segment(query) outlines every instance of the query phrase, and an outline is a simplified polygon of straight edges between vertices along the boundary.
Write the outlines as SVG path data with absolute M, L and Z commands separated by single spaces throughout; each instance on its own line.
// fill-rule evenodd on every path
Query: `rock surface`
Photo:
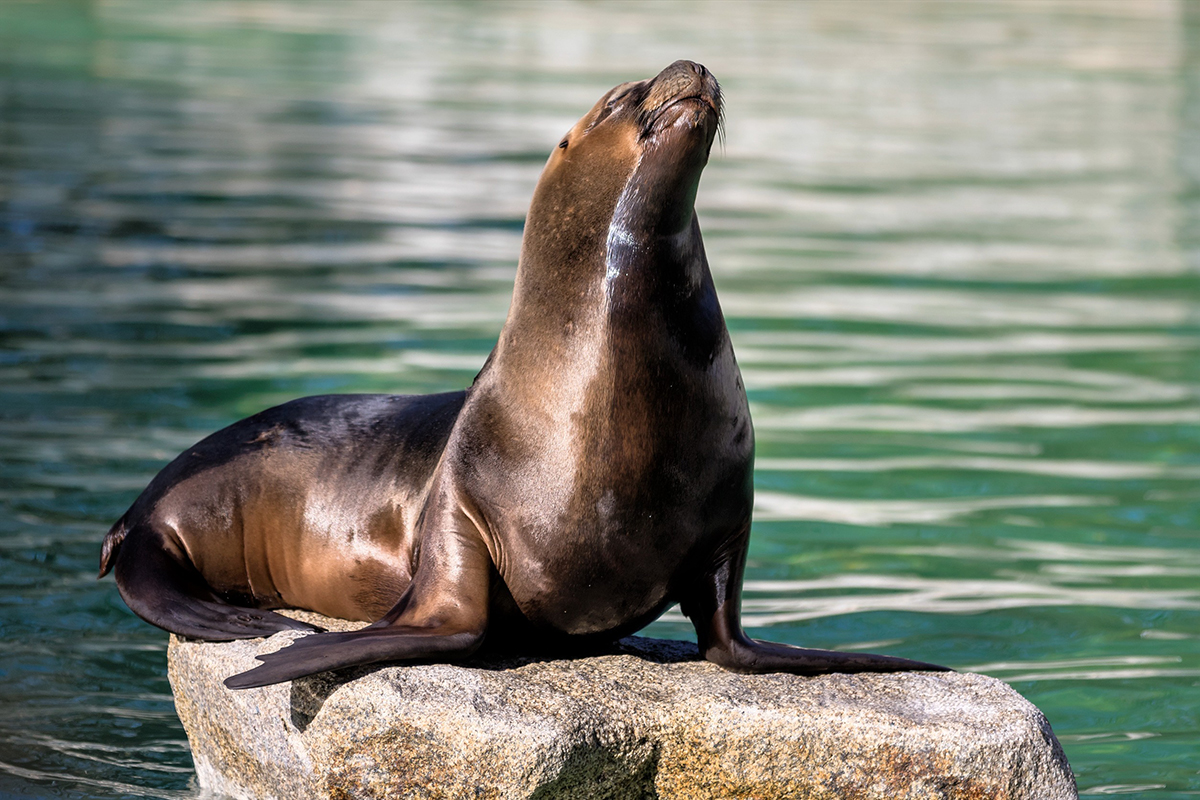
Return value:
M 967 672 L 845 676 L 733 675 L 698 659 L 694 644 L 630 637 L 607 655 L 561 660 L 477 660 L 468 666 L 428 665 L 351 669 L 264 688 L 233 692 L 222 686 L 223 678 L 256 665 L 254 654 L 277 649 L 299 634 L 283 633 L 266 640 L 206 644 L 171 637 L 169 671 L 178 711 L 190 740 L 201 786 L 239 798 L 817 798 L 1024 798 L 1046 800 L 1078 797 L 1063 751 L 1042 714 L 1003 682 Z M 355 626 L 297 613 L 335 629 Z

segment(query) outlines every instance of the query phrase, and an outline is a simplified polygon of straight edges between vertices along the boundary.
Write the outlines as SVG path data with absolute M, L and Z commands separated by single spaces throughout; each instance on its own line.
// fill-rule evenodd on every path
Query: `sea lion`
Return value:
M 555 147 L 537 185 L 527 218 L 511 308 L 494 350 L 468 390 L 428 396 L 337 395 L 305 398 L 265 411 L 205 438 L 165 467 L 104 538 L 100 575 L 114 569 L 121 596 L 142 619 L 184 636 L 216 640 L 255 637 L 305 625 L 269 611 L 289 606 L 374 623 L 359 631 L 315 633 L 260 659 L 265 663 L 225 681 L 232 688 L 264 686 L 339 667 L 385 661 L 466 659 L 488 638 L 518 647 L 616 640 L 643 627 L 676 601 L 694 624 L 703 656 L 732 671 L 802 673 L 942 669 L 896 657 L 804 649 L 749 639 L 740 625 L 740 590 L 751 522 L 753 435 L 747 400 L 710 273 L 693 205 L 698 183 L 722 119 L 720 85 L 702 65 L 679 60 L 652 79 L 619 85 L 604 95 Z

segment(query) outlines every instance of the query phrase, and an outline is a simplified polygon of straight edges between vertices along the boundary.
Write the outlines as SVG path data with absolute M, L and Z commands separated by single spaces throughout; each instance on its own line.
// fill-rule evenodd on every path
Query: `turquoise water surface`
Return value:
M 465 387 L 490 351 L 507 309 L 526 205 L 544 159 L 565 129 L 614 83 L 651 76 L 677 57 L 702 61 L 721 79 L 727 98 L 727 132 L 702 181 L 697 205 L 712 267 L 750 396 L 758 438 L 757 503 L 744 612 L 755 636 L 820 647 L 879 650 L 999 676 L 1043 709 L 1063 743 L 1085 797 L 1119 794 L 1158 799 L 1200 796 L 1200 3 L 1179 1 L 597 3 L 167 2 L 9 2 L 0 5 L 0 797 L 197 797 L 189 751 L 165 679 L 166 634 L 137 620 L 96 572 L 100 538 L 162 464 L 210 430 L 294 396 L 333 392 L 428 392 Z M 648 630 L 655 635 L 689 636 L 691 626 L 674 610 Z

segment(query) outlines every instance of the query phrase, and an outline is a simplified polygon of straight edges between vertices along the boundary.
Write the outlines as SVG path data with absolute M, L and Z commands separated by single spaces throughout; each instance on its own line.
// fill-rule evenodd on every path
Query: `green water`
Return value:
M 165 677 L 165 636 L 128 613 L 110 580 L 94 580 L 100 537 L 162 464 L 209 431 L 278 401 L 321 392 L 425 392 L 464 387 L 487 355 L 506 313 L 525 207 L 544 159 L 563 131 L 613 83 L 649 76 L 681 56 L 706 63 L 728 96 L 726 142 L 708 167 L 697 202 L 710 259 L 749 392 L 758 435 L 757 505 L 744 611 L 755 635 L 810 646 L 875 649 L 1000 676 L 1044 710 L 1063 743 L 1085 797 L 1120 794 L 1159 799 L 1200 795 L 1200 180 L 1200 5 L 1180 2 L 565 4 L 282 2 L 9 2 L 0 6 L 0 796 L 11 797 L 197 797 L 190 758 Z M 687 636 L 688 625 L 671 611 L 650 632 Z

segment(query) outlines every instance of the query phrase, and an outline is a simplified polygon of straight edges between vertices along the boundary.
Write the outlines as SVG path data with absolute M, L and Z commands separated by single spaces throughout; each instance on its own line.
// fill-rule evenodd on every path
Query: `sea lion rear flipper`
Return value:
M 232 689 L 252 688 L 278 683 L 337 668 L 387 661 L 451 660 L 469 657 L 482 644 L 488 619 L 490 586 L 495 568 L 470 516 L 453 510 L 444 526 L 430 519 L 431 536 L 412 581 L 393 608 L 379 621 L 358 631 L 324 633 L 295 640 L 292 645 L 275 652 L 256 656 L 264 664 L 226 679 L 225 685 Z
M 216 596 L 183 552 L 169 546 L 167 538 L 146 526 L 135 524 L 120 536 L 110 535 L 112 546 L 105 548 L 101 575 L 113 566 L 120 594 L 126 603 L 139 617 L 163 629 L 186 637 L 215 641 L 264 637 L 283 630 L 320 631 L 318 627 L 265 610 L 235 606 Z
M 805 675 L 836 673 L 923 671 L 954 671 L 946 667 L 892 656 L 801 648 L 789 645 L 751 639 L 744 632 L 740 618 L 742 580 L 746 557 L 749 522 L 713 555 L 714 564 L 693 586 L 680 606 L 696 627 L 699 647 L 705 658 L 732 672 L 755 674 L 778 672 Z

